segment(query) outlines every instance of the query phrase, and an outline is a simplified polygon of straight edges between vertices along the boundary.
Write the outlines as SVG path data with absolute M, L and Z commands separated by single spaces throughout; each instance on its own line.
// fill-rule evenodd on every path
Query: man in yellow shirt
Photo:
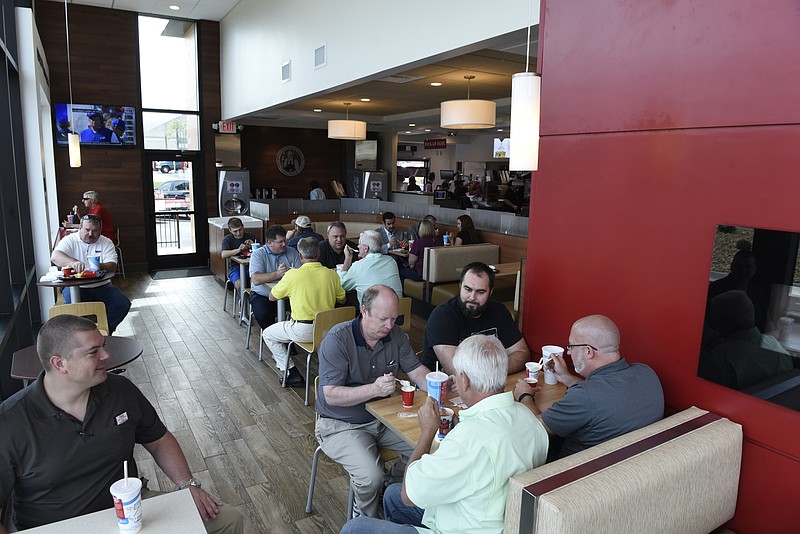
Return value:
M 304 387 L 305 383 L 303 378 L 289 358 L 288 350 L 290 342 L 307 342 L 313 340 L 313 324 L 316 313 L 334 308 L 336 302 L 343 303 L 345 299 L 345 292 L 336 273 L 319 263 L 319 242 L 312 236 L 300 240 L 297 245 L 302 264 L 299 268 L 288 270 L 281 280 L 270 292 L 269 299 L 275 301 L 285 298 L 290 298 L 292 310 L 292 319 L 274 324 L 264 330 L 262 336 L 273 357 L 282 377 L 285 369 L 289 365 L 289 372 L 284 386 L 297 387 Z

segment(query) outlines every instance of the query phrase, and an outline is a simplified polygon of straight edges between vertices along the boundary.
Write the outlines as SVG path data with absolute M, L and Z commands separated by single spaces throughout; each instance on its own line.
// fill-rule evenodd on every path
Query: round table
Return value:
M 81 286 L 109 280 L 115 276 L 115 272 L 107 272 L 104 276 L 91 278 L 74 278 L 65 280 L 43 281 L 41 280 L 37 282 L 38 286 L 59 288 Z M 77 303 L 81 302 L 80 295 L 80 291 L 71 291 L 70 289 L 71 303 Z

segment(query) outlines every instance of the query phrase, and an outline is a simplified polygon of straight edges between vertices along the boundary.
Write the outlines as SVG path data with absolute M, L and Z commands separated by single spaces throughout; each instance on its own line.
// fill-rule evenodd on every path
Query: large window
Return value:
M 143 116 L 144 148 L 150 150 L 200 150 L 196 28 L 194 22 L 139 16 L 139 37 L 141 84 Z

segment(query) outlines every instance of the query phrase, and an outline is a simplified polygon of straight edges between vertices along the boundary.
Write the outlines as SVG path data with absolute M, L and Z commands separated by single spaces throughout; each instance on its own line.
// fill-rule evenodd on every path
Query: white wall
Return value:
M 355 81 L 457 49 L 463 52 L 484 47 L 475 44 L 528 26 L 530 0 L 509 0 L 500 4 L 478 0 L 406 0 L 400 3 L 371 0 L 295 0 L 284 2 L 257 0 L 241 0 L 220 23 L 222 117 L 232 120 L 244 114 L 281 104 Z M 314 50 L 323 44 L 327 45 L 327 66 L 314 70 Z M 281 64 L 288 60 L 292 61 L 292 80 L 281 85 Z M 539 1 L 533 0 L 533 25 L 538 24 Z

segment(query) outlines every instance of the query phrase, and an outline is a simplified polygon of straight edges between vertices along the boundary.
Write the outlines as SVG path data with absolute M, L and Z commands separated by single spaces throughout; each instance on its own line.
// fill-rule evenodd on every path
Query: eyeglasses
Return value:
M 565 345 L 567 353 L 568 352 L 570 351 L 574 348 L 581 347 L 588 347 L 595 351 L 599 350 L 595 347 L 589 344 L 567 344 Z
M 83 196 L 82 201 L 88 201 L 92 199 L 88 198 L 84 197 Z
M 82 217 L 82 220 L 87 220 L 100 221 L 101 217 L 95 214 L 87 214 Z

